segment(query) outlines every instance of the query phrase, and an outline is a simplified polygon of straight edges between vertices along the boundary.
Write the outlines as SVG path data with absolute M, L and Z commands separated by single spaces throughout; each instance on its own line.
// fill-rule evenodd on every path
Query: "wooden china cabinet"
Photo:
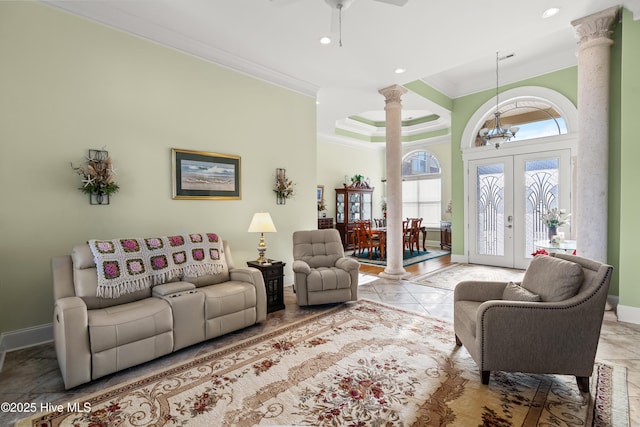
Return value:
M 357 181 L 349 186 L 335 189 L 336 195 L 336 222 L 335 227 L 339 232 L 345 249 L 349 249 L 353 247 L 352 236 L 354 221 L 363 220 L 372 220 L 372 195 L 374 188 L 369 186 L 366 182 L 359 182 Z

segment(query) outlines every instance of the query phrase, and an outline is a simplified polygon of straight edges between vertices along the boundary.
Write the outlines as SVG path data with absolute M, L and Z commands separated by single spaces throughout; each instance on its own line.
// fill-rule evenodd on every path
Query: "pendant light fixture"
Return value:
M 484 128 L 479 131 L 479 136 L 484 140 L 486 145 L 493 145 L 497 150 L 501 144 L 508 142 L 515 137 L 516 133 L 520 128 L 516 127 L 503 128 L 501 121 L 501 114 L 499 110 L 499 61 L 502 59 L 506 59 L 515 55 L 513 54 L 508 55 L 501 59 L 498 52 L 496 52 L 496 110 L 494 114 L 494 124 L 493 128 Z

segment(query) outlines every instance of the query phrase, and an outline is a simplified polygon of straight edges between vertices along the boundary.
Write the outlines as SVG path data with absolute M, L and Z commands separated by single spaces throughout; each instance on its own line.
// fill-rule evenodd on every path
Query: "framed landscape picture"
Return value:
M 320 204 L 324 199 L 324 185 L 317 185 L 317 203 Z
M 172 148 L 173 195 L 173 199 L 217 199 L 236 200 L 241 198 L 241 161 L 240 156 L 189 150 L 184 150 Z

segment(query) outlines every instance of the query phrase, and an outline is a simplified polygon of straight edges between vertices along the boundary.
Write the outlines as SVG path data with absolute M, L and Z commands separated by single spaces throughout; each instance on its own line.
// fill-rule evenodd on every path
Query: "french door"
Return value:
M 527 268 L 535 248 L 535 241 L 548 239 L 546 226 L 542 223 L 541 216 L 550 208 L 564 208 L 568 210 L 571 205 L 571 194 L 570 149 L 473 160 L 469 161 L 469 262 L 481 264 L 515 268 Z M 570 239 L 570 228 L 564 230 L 566 239 Z

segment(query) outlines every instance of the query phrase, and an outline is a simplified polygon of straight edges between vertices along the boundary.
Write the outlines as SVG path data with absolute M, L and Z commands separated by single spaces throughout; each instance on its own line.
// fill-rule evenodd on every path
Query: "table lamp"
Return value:
M 256 262 L 263 264 L 268 264 L 268 259 L 264 256 L 267 248 L 265 243 L 264 234 L 266 232 L 276 232 L 276 229 L 269 213 L 267 212 L 258 212 L 260 213 L 255 213 L 249 226 L 248 232 L 260 232 L 260 237 L 259 242 L 257 250 L 258 250 L 259 256 Z

